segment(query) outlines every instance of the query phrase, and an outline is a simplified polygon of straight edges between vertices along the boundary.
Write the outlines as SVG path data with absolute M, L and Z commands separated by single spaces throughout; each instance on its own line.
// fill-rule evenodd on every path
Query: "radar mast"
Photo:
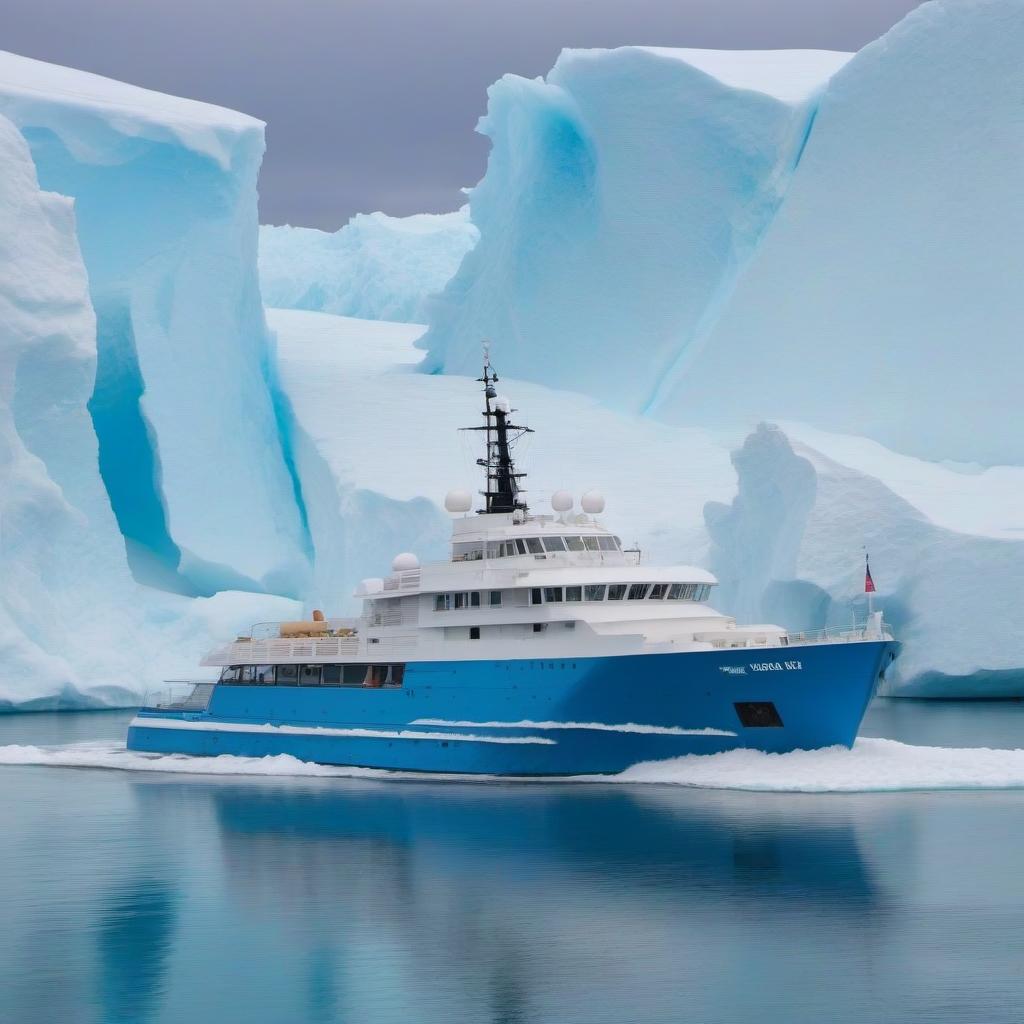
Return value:
M 479 514 L 526 512 L 528 508 L 518 482 L 528 474 L 516 471 L 511 452 L 515 444 L 524 434 L 533 432 L 530 428 L 514 424 L 509 420 L 513 410 L 507 401 L 498 397 L 495 386 L 499 379 L 489 360 L 489 345 L 485 342 L 483 346 L 483 376 L 477 380 L 484 385 L 484 425 L 461 429 L 486 432 L 486 458 L 477 458 L 476 463 L 486 470 L 486 489 L 480 493 L 485 497 L 485 509 L 477 510 Z

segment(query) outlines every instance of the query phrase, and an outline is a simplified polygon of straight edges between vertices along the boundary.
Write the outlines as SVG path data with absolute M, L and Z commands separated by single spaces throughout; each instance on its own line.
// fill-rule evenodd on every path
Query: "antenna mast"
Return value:
M 506 401 L 498 398 L 495 385 L 499 380 L 490 363 L 488 342 L 483 343 L 483 376 L 477 380 L 484 385 L 484 425 L 462 429 L 486 432 L 486 458 L 477 458 L 477 464 L 486 470 L 486 488 L 482 493 L 487 501 L 481 513 L 510 513 L 520 510 L 525 513 L 529 507 L 521 497 L 519 481 L 527 475 L 516 471 L 511 452 L 512 446 L 526 433 L 533 432 L 530 428 L 513 424 L 509 418 L 513 411 Z

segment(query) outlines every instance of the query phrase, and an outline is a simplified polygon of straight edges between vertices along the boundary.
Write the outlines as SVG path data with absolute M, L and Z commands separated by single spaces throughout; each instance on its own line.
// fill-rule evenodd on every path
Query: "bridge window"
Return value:
M 527 538 L 526 542 L 529 553 L 536 554 L 543 553 L 544 549 L 542 542 L 540 538 Z
M 667 588 L 667 584 L 656 584 L 651 586 L 651 589 L 647 599 L 656 600 L 662 600 L 665 596 Z
M 480 640 L 480 626 L 472 626 L 469 630 L 469 636 L 470 640 Z
M 634 584 L 629 586 L 628 600 L 639 600 L 644 598 L 648 585 L 646 584 Z
M 275 667 L 272 665 L 256 665 L 254 675 L 254 682 L 263 685 L 273 685 L 275 682 Z
M 550 552 L 561 552 L 566 550 L 565 544 L 562 537 L 558 536 L 554 537 L 547 537 L 543 538 L 543 543 L 545 551 Z
M 566 602 L 580 602 L 582 599 L 582 586 L 571 586 L 565 588 L 565 598 Z
M 220 676 L 220 682 L 225 683 L 232 683 L 240 681 L 242 673 L 242 666 L 235 665 L 223 668 Z
M 441 611 L 450 610 L 452 594 L 437 594 L 435 597 L 435 611 Z
M 623 584 L 614 584 L 608 586 L 607 600 L 621 600 L 625 599 L 627 587 Z
M 492 590 L 489 594 L 489 605 L 492 607 L 500 607 L 502 603 L 502 592 L 499 590 Z
M 298 685 L 298 680 L 299 666 L 292 664 L 290 665 L 278 665 L 276 671 L 276 679 L 277 685 L 294 686 Z
M 600 601 L 604 600 L 605 590 L 605 585 L 586 585 L 584 592 L 586 601 Z
M 595 551 L 599 550 L 598 538 L 593 536 L 586 536 L 582 538 L 586 550 L 591 551 Z
M 541 588 L 532 588 L 530 593 L 531 595 L 531 604 L 536 605 L 541 605 L 543 600 Z
M 319 686 L 321 683 L 321 665 L 301 665 L 299 673 L 299 685 L 304 686 Z
M 586 549 L 582 538 L 578 536 L 566 536 L 565 541 L 569 551 L 582 551 Z
M 607 536 L 600 536 L 597 538 L 600 550 L 612 551 L 616 550 L 614 538 Z
M 524 555 L 528 553 L 525 540 L 523 539 L 518 539 L 515 541 L 519 555 Z
M 682 598 L 683 584 L 675 583 L 670 585 L 668 597 L 671 600 L 678 600 Z
M 560 587 L 546 587 L 544 590 L 544 599 L 545 603 L 558 603 L 563 601 L 563 589 Z

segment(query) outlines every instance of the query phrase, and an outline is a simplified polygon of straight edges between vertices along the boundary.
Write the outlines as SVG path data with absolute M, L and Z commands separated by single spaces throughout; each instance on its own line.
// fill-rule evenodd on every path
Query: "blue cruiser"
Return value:
M 497 377 L 485 359 L 483 424 L 472 428 L 486 435 L 484 507 L 474 515 L 469 492 L 449 492 L 445 507 L 454 516 L 450 561 L 423 565 L 409 552 L 395 557 L 390 575 L 361 582 L 362 616 L 353 620 L 327 619 L 317 611 L 309 621 L 263 624 L 211 654 L 203 664 L 221 667 L 219 681 L 196 684 L 191 695 L 179 703 L 143 708 L 129 726 L 130 750 L 197 755 L 290 755 L 310 762 L 406 771 L 523 776 L 617 773 L 637 762 L 745 748 L 776 752 L 853 743 L 868 703 L 897 646 L 875 612 L 861 629 L 792 634 L 774 625 L 740 625 L 708 604 L 716 579 L 702 568 L 649 566 L 602 524 L 603 497 L 584 493 L 576 514 L 572 494 L 555 492 L 550 515 L 534 515 L 525 503 L 511 449 L 528 429 L 511 423 L 513 409 L 496 391 Z

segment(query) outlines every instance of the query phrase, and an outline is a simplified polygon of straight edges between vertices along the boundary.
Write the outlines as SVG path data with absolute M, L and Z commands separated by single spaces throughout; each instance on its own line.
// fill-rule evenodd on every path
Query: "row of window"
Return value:
M 291 664 L 287 665 L 236 665 L 225 667 L 220 675 L 220 682 L 226 684 L 247 685 L 310 686 L 340 686 L 378 688 L 403 686 L 405 664 Z
M 485 547 L 479 544 L 468 543 L 455 545 L 453 553 L 455 561 L 476 560 L 486 557 L 491 558 L 509 557 L 523 555 L 565 552 L 602 551 L 621 551 L 621 543 L 620 538 L 606 535 L 594 536 L 569 536 L 521 537 L 513 540 L 487 542 Z
M 435 611 L 442 611 L 481 607 L 482 598 L 481 591 L 471 592 L 452 592 L 435 594 Z M 502 591 L 498 590 L 487 591 L 487 602 L 489 607 L 500 607 L 502 603 Z
M 705 584 L 682 583 L 603 584 L 559 587 L 531 588 L 529 604 L 536 605 L 544 603 L 613 601 L 626 600 L 679 600 L 703 602 L 707 600 L 712 586 Z M 502 590 L 440 593 L 435 595 L 434 611 L 442 611 L 479 608 L 485 603 L 490 607 L 500 607 L 502 603 Z
M 710 584 L 659 583 L 655 584 L 637 583 L 633 584 L 603 584 L 579 586 L 532 588 L 530 603 L 534 605 L 545 603 L 635 600 L 667 600 L 706 601 L 710 594 Z

